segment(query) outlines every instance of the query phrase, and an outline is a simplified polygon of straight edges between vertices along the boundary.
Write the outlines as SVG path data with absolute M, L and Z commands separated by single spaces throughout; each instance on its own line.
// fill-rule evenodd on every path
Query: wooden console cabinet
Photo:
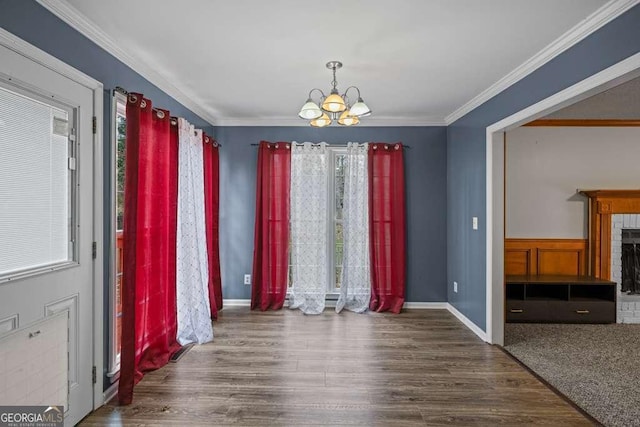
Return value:
M 616 282 L 585 276 L 537 275 L 539 276 L 507 276 L 505 288 L 506 304 L 506 322 L 513 323 L 616 323 Z

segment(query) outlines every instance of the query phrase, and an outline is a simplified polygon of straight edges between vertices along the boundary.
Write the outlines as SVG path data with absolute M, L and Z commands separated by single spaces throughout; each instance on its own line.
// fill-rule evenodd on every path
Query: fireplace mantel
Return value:
M 640 214 L 640 189 L 618 190 L 577 190 L 589 198 L 589 270 L 591 275 L 595 277 L 609 280 L 611 275 L 611 217 L 615 214 Z

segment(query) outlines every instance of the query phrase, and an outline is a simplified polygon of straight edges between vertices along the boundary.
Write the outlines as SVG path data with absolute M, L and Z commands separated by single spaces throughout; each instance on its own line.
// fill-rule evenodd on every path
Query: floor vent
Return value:
M 192 348 L 194 344 L 188 344 L 184 346 L 179 350 L 171 357 L 169 361 L 173 363 L 177 362 Z

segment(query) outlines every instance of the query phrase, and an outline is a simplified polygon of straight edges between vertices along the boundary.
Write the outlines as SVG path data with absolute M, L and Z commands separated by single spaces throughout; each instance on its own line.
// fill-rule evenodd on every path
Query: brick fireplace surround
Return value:
M 628 295 L 620 293 L 622 274 L 622 228 L 640 228 L 640 190 L 590 190 L 580 192 L 589 197 L 589 271 L 592 276 L 615 281 L 618 283 L 617 323 L 640 323 L 640 295 Z

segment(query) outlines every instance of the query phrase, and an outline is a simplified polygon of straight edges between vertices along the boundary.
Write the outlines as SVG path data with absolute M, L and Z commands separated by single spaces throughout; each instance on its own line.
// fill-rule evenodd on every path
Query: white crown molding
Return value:
M 301 127 L 309 127 L 308 121 L 293 117 L 273 117 L 251 118 L 229 118 L 219 117 L 216 122 L 216 126 L 278 126 Z M 400 127 L 423 126 L 446 126 L 446 121 L 440 117 L 410 118 L 396 117 L 392 118 L 386 117 L 367 117 L 356 127 L 392 127 L 396 126 Z
M 487 334 L 464 315 L 460 312 L 452 305 L 449 303 L 447 303 L 447 310 L 455 316 L 459 320 L 469 329 L 473 332 L 481 339 L 485 342 L 488 342 Z
M 640 52 L 629 57 L 573 85 L 511 115 L 487 127 L 486 133 L 488 137 L 495 132 L 512 129 L 530 121 L 537 119 L 557 110 L 619 85 L 640 76 Z
M 451 124 L 534 71 L 553 59 L 628 10 L 640 3 L 640 0 L 611 0 L 557 39 L 512 71 L 450 114 L 445 118 L 446 126 Z
M 187 108 L 212 125 L 218 120 L 215 113 L 193 101 L 183 90 L 171 82 L 147 64 L 125 51 L 109 36 L 94 23 L 65 0 L 35 0 L 41 5 L 82 34 L 94 43 L 125 64 Z

